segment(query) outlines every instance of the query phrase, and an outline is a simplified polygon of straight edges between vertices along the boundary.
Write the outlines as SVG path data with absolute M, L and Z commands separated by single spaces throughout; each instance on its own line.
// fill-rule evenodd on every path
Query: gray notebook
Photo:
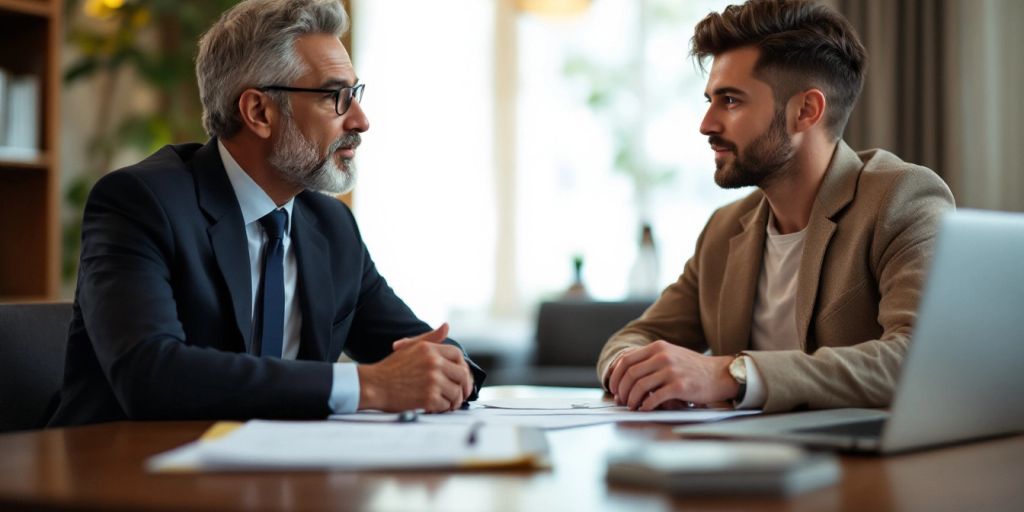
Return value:
M 742 442 L 694 441 L 656 441 L 641 444 L 609 456 L 607 472 L 608 481 L 615 484 L 659 489 L 678 494 L 767 495 L 795 495 L 835 483 L 840 477 L 840 468 L 835 456 L 825 453 L 812 453 L 792 445 Z

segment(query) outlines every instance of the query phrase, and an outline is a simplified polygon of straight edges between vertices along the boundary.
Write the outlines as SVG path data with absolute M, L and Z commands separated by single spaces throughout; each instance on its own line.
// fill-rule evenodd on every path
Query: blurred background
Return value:
M 345 39 L 366 92 L 363 104 L 372 124 L 359 153 L 360 184 L 345 200 L 352 206 L 374 260 L 397 292 L 431 325 L 451 321 L 451 333 L 503 383 L 597 384 L 591 364 L 608 334 L 634 316 L 678 276 L 712 210 L 750 191 L 722 191 L 713 183 L 713 157 L 698 129 L 705 108 L 704 75 L 686 53 L 696 22 L 733 1 L 718 0 L 346 0 L 353 27 Z M 82 207 L 91 184 L 106 172 L 136 162 L 167 143 L 204 141 L 192 62 L 198 37 L 233 0 L 0 0 L 0 229 L 7 233 L 0 256 L 0 302 L 70 299 L 74 292 Z M 845 138 L 856 149 L 879 147 L 936 170 L 950 185 L 961 207 L 1024 211 L 1024 150 L 1020 141 L 1024 107 L 1015 92 L 1024 79 L 1024 60 L 1016 53 L 1023 45 L 1024 2 L 1013 0 L 827 0 L 852 21 L 869 50 L 868 81 Z

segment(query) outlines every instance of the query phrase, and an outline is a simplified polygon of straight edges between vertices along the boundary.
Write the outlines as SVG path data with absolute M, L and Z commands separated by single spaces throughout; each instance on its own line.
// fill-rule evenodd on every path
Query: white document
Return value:
M 574 415 L 529 415 L 517 414 L 525 411 L 509 411 L 497 409 L 482 408 L 438 414 L 421 414 L 417 421 L 429 424 L 468 425 L 479 422 L 491 425 L 530 427 L 541 429 L 552 429 L 576 427 L 607 423 L 609 419 L 603 418 Z M 361 412 L 357 413 L 330 415 L 329 420 L 363 423 L 392 423 L 398 421 L 398 414 L 371 412 Z
M 564 410 L 613 408 L 618 407 L 612 400 L 570 398 L 564 397 L 553 397 L 549 398 L 503 398 L 477 401 L 476 404 L 488 408 L 526 410 Z M 625 406 L 620 408 L 624 410 Z
M 701 409 L 663 410 L 647 412 L 631 411 L 622 406 L 600 407 L 581 407 L 565 409 L 504 409 L 474 404 L 468 409 L 439 414 L 420 414 L 417 421 L 434 424 L 471 424 L 479 421 L 489 425 L 521 426 L 548 429 L 568 428 L 614 422 L 640 422 L 695 423 L 716 421 L 744 415 L 760 414 L 759 410 Z M 375 412 L 361 412 L 349 414 L 332 415 L 329 419 L 351 422 L 396 422 L 399 415 Z M 549 406 L 553 403 L 551 399 L 531 399 Z
M 198 470 L 410 469 L 475 467 L 539 464 L 546 458 L 547 446 L 540 431 L 499 425 L 465 424 L 445 425 L 416 422 L 406 423 L 295 422 L 256 420 L 249 422 L 220 439 L 196 442 L 151 458 L 146 464 L 151 471 Z

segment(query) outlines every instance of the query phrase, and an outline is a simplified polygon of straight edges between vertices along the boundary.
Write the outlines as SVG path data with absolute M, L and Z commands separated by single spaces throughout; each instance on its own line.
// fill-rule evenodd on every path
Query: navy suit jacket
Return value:
M 298 268 L 297 296 L 302 318 L 300 347 L 296 361 L 252 356 L 250 266 L 242 214 L 213 139 L 206 144 L 168 145 L 138 164 L 106 175 L 92 189 L 84 212 L 81 259 L 60 404 L 49 424 L 56 426 L 128 419 L 323 418 L 329 414 L 328 400 L 332 384 L 332 364 L 344 352 L 358 362 L 376 362 L 391 353 L 391 342 L 430 330 L 393 291 L 375 268 L 349 209 L 334 198 L 311 191 L 301 192 L 294 201 L 292 236 Z M 484 373 L 467 358 L 475 380 L 473 398 L 483 381 Z

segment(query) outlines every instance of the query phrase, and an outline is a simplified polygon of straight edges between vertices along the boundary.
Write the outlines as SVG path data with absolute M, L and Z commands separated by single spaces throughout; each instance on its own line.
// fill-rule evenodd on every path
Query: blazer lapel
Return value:
M 836 223 L 832 218 L 852 201 L 855 194 L 859 171 L 863 165 L 857 154 L 845 142 L 840 141 L 824 177 L 813 207 L 807 228 L 797 281 L 797 293 L 795 306 L 798 338 L 802 349 L 806 351 L 809 347 L 808 333 L 815 307 L 823 263 L 830 242 L 836 230 Z
M 730 239 L 727 260 L 719 300 L 718 318 L 720 337 L 719 355 L 735 354 L 749 347 L 754 302 L 761 268 L 769 206 L 763 197 L 759 205 L 741 218 L 743 231 Z
M 245 229 L 240 207 L 220 158 L 215 137 L 197 152 L 192 164 L 197 186 L 199 204 L 211 222 L 207 231 L 216 261 L 231 296 L 233 316 L 247 352 L 251 352 L 252 301 L 251 274 Z
M 307 211 L 299 195 L 296 199 L 293 210 L 292 241 L 295 245 L 298 276 L 298 291 L 302 316 L 301 337 L 298 359 L 324 361 L 328 359 L 334 301 L 333 299 L 331 270 L 327 241 L 317 228 L 316 218 Z

